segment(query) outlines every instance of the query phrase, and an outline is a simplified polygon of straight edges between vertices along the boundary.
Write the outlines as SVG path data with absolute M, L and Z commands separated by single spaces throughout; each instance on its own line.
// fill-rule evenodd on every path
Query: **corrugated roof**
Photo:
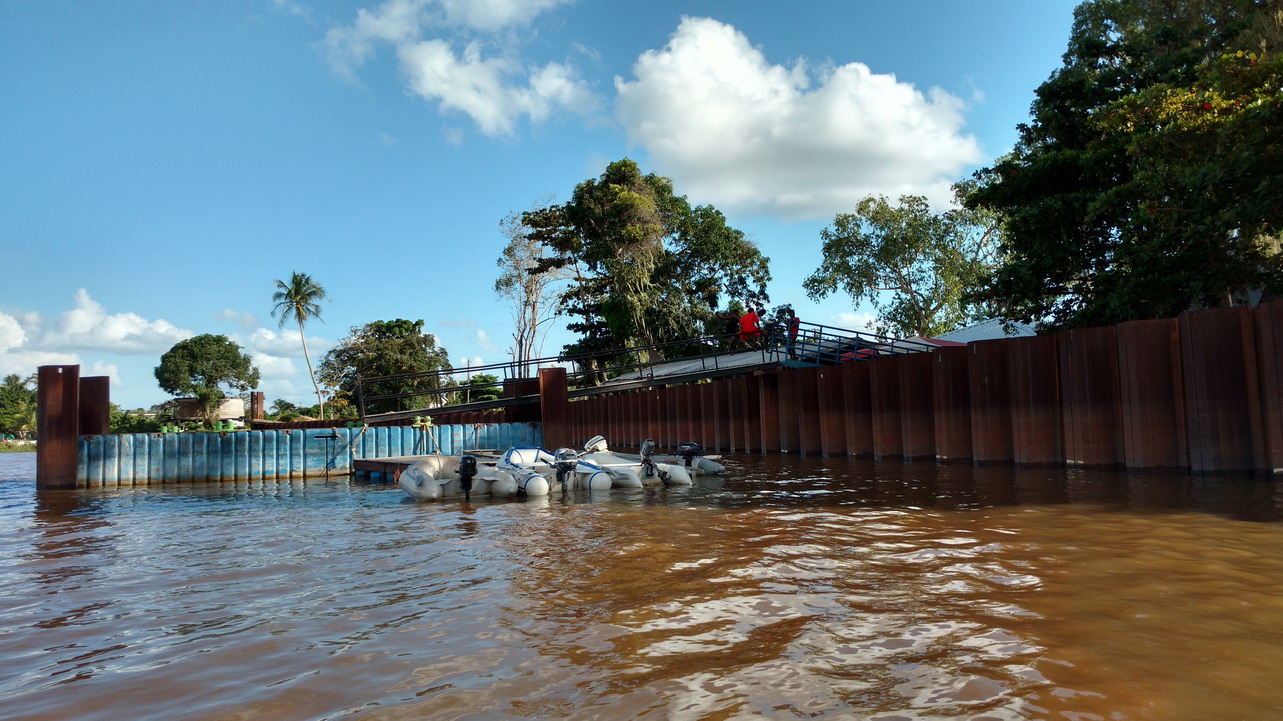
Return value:
M 967 343 L 975 341 L 1037 335 L 1033 327 L 1022 323 L 1013 323 L 1010 331 L 1005 328 L 1002 319 L 994 318 L 939 335 L 937 339 L 963 343 Z

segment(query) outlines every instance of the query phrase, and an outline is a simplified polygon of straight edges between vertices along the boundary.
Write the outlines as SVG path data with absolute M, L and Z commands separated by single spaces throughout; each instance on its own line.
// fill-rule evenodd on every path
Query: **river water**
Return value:
M 785 456 L 731 456 L 728 475 L 677 488 L 513 501 L 410 503 L 395 486 L 347 480 L 196 485 L 35 494 L 29 454 L 0 458 L 0 616 L 0 717 L 20 719 L 923 719 L 1214 720 L 1283 718 L 1283 487 L 1260 479 L 903 464 Z

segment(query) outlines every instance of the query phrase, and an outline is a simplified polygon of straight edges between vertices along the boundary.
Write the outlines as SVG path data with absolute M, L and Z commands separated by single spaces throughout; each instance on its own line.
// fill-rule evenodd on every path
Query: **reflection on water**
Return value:
M 833 718 L 902 719 L 1259 719 L 1283 717 L 1283 693 L 1274 677 L 1283 656 L 1283 492 L 1265 480 L 859 462 L 835 458 L 735 457 L 725 478 L 698 480 L 696 486 L 505 502 L 412 504 L 393 486 L 321 481 L 187 486 L 35 494 L 31 482 L 0 482 L 0 639 L 0 708 L 14 718 L 500 719 L 505 718 L 647 719 Z

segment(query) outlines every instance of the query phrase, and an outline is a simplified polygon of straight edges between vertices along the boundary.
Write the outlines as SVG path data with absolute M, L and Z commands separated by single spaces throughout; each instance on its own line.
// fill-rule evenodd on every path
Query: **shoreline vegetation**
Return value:
M 36 450 L 36 441 L 13 441 L 7 440 L 0 443 L 0 453 L 11 453 L 30 452 L 34 453 Z

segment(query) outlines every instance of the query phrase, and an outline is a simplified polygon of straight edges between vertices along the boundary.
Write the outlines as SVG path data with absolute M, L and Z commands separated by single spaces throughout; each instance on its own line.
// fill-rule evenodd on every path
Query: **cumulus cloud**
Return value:
M 91 363 L 86 371 L 82 372 L 82 377 L 105 376 L 109 378 L 109 382 L 111 386 L 120 387 L 124 385 L 121 379 L 119 369 L 117 365 L 100 361 L 95 361 Z
M 292 359 L 253 351 L 251 355 L 253 364 L 259 368 L 262 379 L 287 379 L 301 375 L 300 369 L 293 363 Z
M 249 350 L 256 354 L 292 358 L 303 358 L 302 344 L 298 332 L 278 331 L 259 327 L 255 329 L 250 335 L 246 344 Z M 332 347 L 333 343 L 326 339 L 309 335 L 307 336 L 308 352 L 314 359 L 318 359 Z
M 510 136 L 523 116 L 539 123 L 560 112 L 590 113 L 598 104 L 587 84 L 570 66 L 552 61 L 541 66 L 527 65 L 511 50 L 519 41 L 509 30 L 526 25 L 540 14 L 567 0 L 389 0 L 373 9 L 360 9 L 353 24 L 329 30 L 323 45 L 332 70 L 349 80 L 381 45 L 392 45 L 410 91 L 446 112 L 460 112 L 470 117 L 485 135 Z M 457 133 L 447 136 L 452 145 L 458 142 Z
M 95 351 L 123 354 L 158 355 L 168 350 L 176 343 L 194 335 L 192 331 L 179 328 L 164 319 L 147 320 L 132 312 L 110 314 L 82 288 L 75 295 L 75 308 L 65 312 L 47 328 L 26 327 L 29 349 L 52 352 Z M 29 315 L 27 323 L 43 322 Z
M 873 332 L 876 325 L 876 318 L 872 313 L 866 313 L 844 312 L 830 318 L 830 322 L 837 327 L 849 330 L 868 332 Z
M 977 139 L 963 132 L 965 102 L 938 88 L 922 91 L 887 74 L 877 74 L 857 62 L 817 71 L 801 60 L 789 67 L 771 64 L 736 28 L 708 18 L 684 18 L 664 49 L 644 52 L 633 65 L 634 81 L 616 77 L 617 115 L 632 141 L 644 147 L 659 171 L 674 178 L 694 200 L 769 215 L 817 219 L 847 210 L 867 194 L 920 194 L 944 204 L 951 196 L 949 188 L 966 166 L 983 158 Z
M 229 321 L 235 324 L 243 330 L 250 330 L 259 325 L 260 319 L 253 313 L 246 311 L 239 311 L 229 308 L 225 308 L 218 313 L 217 317 L 222 320 Z
M 498 352 L 499 350 L 491 340 L 486 332 L 481 329 L 476 329 L 476 340 L 483 350 L 490 352 Z
M 12 349 L 18 348 L 26 343 L 27 337 L 20 323 L 14 317 L 0 312 L 0 353 L 4 353 Z

